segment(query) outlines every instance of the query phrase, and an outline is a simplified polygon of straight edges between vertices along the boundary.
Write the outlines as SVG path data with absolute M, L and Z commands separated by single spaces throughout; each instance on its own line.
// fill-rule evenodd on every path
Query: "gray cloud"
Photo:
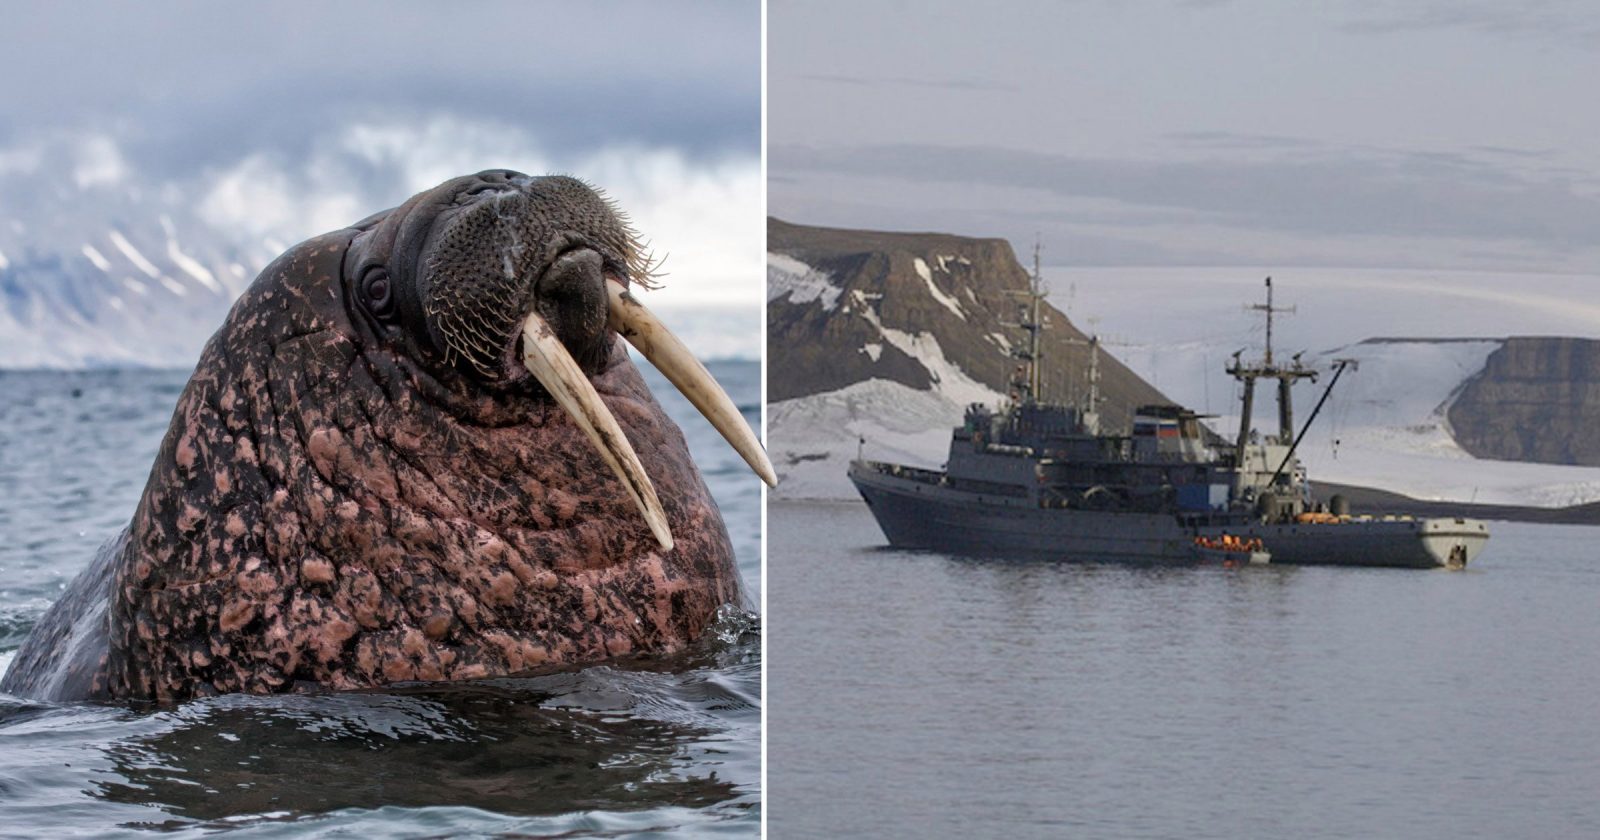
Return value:
M 1526 160 L 1550 160 L 1553 156 L 1553 150 L 1547 149 L 1526 149 L 1492 145 L 1478 145 L 1471 148 L 1475 151 L 1491 155 L 1497 155 Z
M 1359 7 L 1352 18 L 1340 26 L 1343 31 L 1359 34 L 1388 34 L 1440 30 L 1462 30 L 1498 37 L 1542 39 L 1587 47 L 1600 47 L 1600 26 L 1596 22 L 1592 5 L 1581 0 L 1526 0 L 1513 4 L 1492 0 L 1473 2 L 1453 0 L 1409 5 L 1388 3 Z
M 1059 213 L 961 205 L 921 204 L 914 209 L 898 208 L 890 215 L 880 206 L 841 199 L 798 198 L 785 202 L 786 212 L 774 214 L 788 221 L 838 227 L 915 232 L 956 232 L 964 236 L 1004 238 L 1010 240 L 1021 258 L 1036 236 L 1040 238 L 1045 262 L 1103 266 L 1120 265 L 1240 265 L 1258 262 L 1243 249 L 1223 247 L 1188 247 L 1157 242 L 1139 235 L 1135 227 L 1118 234 L 1085 230 L 1079 225 L 1099 221 L 1081 213 Z
M 1184 131 L 1167 133 L 1165 137 L 1187 148 L 1246 150 L 1264 150 L 1320 148 L 1326 145 L 1318 141 L 1306 138 L 1209 130 L 1205 131 Z
M 570 4 L 502 2 L 435 4 L 416 1 L 319 3 L 295 0 L 245 8 L 190 1 L 153 5 L 104 2 L 71 5 L 7 3 L 0 33 L 0 75 L 14 82 L 0 87 L 0 141 L 13 142 L 41 127 L 92 129 L 116 136 L 136 163 L 162 169 L 205 164 L 238 148 L 268 147 L 292 156 L 304 153 L 309 129 L 343 119 L 447 113 L 519 126 L 555 152 L 576 153 L 603 141 L 672 146 L 698 157 L 750 152 L 760 144 L 760 9 L 748 4 Z
M 991 80 L 971 78 L 924 79 L 905 77 L 873 77 L 836 74 L 809 74 L 798 77 L 808 81 L 866 87 L 877 86 L 894 86 L 956 91 L 993 92 L 1015 92 L 1022 89 L 1019 85 Z
M 1581 192 L 1577 181 L 1532 176 L 1460 154 L 1425 151 L 1377 153 L 1353 150 L 1241 160 L 1143 160 L 1080 157 L 991 147 L 943 147 L 904 145 L 825 149 L 777 146 L 770 150 L 770 168 L 781 173 L 812 171 L 857 176 L 894 177 L 923 182 L 975 183 L 1040 191 L 1058 196 L 1109 199 L 1137 207 L 1190 211 L 1211 224 L 1324 236 L 1407 236 L 1522 240 L 1560 251 L 1594 247 L 1594 230 L 1600 230 L 1600 198 Z M 1139 224 L 1138 219 L 1121 219 L 1122 224 Z
M 1037 231 L 1071 261 L 1393 266 L 1593 272 L 1600 261 L 1600 164 L 1596 112 L 1588 104 L 1600 54 L 1589 48 L 1600 19 L 1589 0 L 1342 0 L 1306 9 L 1268 0 L 969 4 L 951 0 L 917 3 L 773 0 L 770 9 L 769 199 L 771 212 L 803 222 L 1000 235 L 1021 243 Z M 987 79 L 1015 87 L 987 93 L 896 84 L 906 79 Z

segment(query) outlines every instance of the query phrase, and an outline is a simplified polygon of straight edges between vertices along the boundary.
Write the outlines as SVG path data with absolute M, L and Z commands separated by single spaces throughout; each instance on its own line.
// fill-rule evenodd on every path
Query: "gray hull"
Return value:
M 1041 510 L 1024 498 L 977 494 L 852 466 L 849 474 L 892 546 L 980 556 L 1034 557 L 1066 560 L 1144 562 L 1193 560 L 1192 536 L 1169 514 L 1113 513 L 1073 510 Z
M 1028 497 L 960 491 L 930 478 L 938 474 L 920 470 L 875 469 L 856 462 L 848 473 L 892 546 L 978 556 L 1010 556 L 1070 560 L 1140 562 L 1196 561 L 1193 539 L 1196 535 L 1260 537 L 1273 564 L 1301 564 L 1427 568 L 1464 566 L 1476 557 L 1489 537 L 1485 523 L 1470 519 L 1357 518 L 1335 524 L 1263 524 L 1243 517 L 1201 525 L 1187 524 L 1174 514 L 1038 508 Z

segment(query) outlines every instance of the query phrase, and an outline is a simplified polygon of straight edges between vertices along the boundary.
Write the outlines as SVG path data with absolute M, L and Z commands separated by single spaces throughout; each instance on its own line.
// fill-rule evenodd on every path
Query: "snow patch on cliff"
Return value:
M 151 262 L 119 231 L 112 229 L 109 234 L 109 238 L 115 247 L 131 262 L 141 271 L 152 279 L 159 279 L 161 274 L 158 268 Z
M 925 282 L 931 296 L 941 305 L 963 320 L 967 319 L 966 313 L 962 310 L 956 298 L 941 291 L 935 283 L 928 265 L 920 257 L 914 259 L 914 266 L 917 272 Z
M 800 304 L 816 301 L 826 310 L 833 311 L 842 292 L 829 275 L 789 256 L 768 252 L 767 257 L 767 293 L 769 302 L 787 297 L 789 303 Z
M 949 399 L 958 401 L 962 405 L 972 402 L 985 401 L 998 395 L 986 386 L 971 378 L 946 356 L 936 337 L 930 332 L 911 333 L 884 326 L 863 292 L 855 292 L 856 305 L 851 309 L 871 323 L 887 342 L 919 362 L 928 372 L 934 383 L 934 389 Z
M 82 247 L 81 251 L 84 255 L 95 267 L 101 271 L 110 274 L 112 267 L 110 262 L 95 248 L 91 244 L 85 243 Z

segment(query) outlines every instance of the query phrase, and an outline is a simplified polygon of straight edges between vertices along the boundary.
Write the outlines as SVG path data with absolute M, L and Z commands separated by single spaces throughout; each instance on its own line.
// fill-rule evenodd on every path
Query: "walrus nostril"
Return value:
M 556 299 L 571 297 L 593 297 L 597 303 L 604 298 L 603 260 L 599 253 L 591 249 L 583 248 L 568 251 L 556 259 L 536 284 L 536 290 L 541 297 Z
M 534 288 L 540 311 L 563 343 L 581 357 L 586 355 L 604 334 L 607 314 L 607 297 L 603 257 L 596 251 L 585 247 L 566 251 L 552 263 L 537 280 Z

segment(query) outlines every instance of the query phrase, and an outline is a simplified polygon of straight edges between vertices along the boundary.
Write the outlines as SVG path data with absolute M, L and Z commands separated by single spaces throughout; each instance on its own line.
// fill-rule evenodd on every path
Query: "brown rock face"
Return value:
M 969 376 L 1004 394 L 1017 364 L 994 334 L 1015 342 L 1020 331 L 1001 326 L 1019 320 L 1019 300 L 1013 293 L 1027 290 L 1030 279 L 1007 241 L 929 233 L 895 233 L 808 227 L 768 218 L 768 251 L 790 256 L 828 275 L 831 284 L 843 290 L 831 310 L 813 301 L 797 303 L 782 295 L 768 304 L 769 400 L 776 401 L 835 390 L 876 376 L 922 390 L 931 386 L 930 373 L 921 363 L 883 340 L 882 328 L 935 335 L 943 353 Z M 1072 401 L 1085 393 L 1088 361 L 1087 337 L 1058 310 L 1046 304 L 1044 391 L 1046 399 Z M 1100 348 L 1102 415 L 1109 428 L 1124 424 L 1135 406 L 1169 400 Z M 934 291 L 957 304 L 962 316 L 941 301 Z M 874 352 L 864 352 L 867 345 L 880 345 Z
M 454 180 L 358 225 L 295 246 L 262 272 L 206 347 L 179 404 L 125 539 L 75 583 L 25 645 L 3 688 L 22 694 L 147 699 L 166 703 L 218 692 L 283 692 L 314 686 L 346 690 L 403 681 L 482 678 L 622 655 L 673 651 L 696 638 L 720 605 L 742 599 L 731 544 L 680 433 L 653 399 L 615 334 L 603 329 L 604 296 L 591 293 L 606 276 L 626 282 L 640 266 L 631 232 L 607 202 L 573 179 L 491 172 Z M 545 313 L 631 441 L 662 499 L 677 547 L 662 552 L 624 488 L 577 426 L 518 364 L 516 325 L 531 308 Z M 96 602 L 105 610 L 90 634 L 78 632 Z
M 1456 441 L 1472 455 L 1483 458 L 1580 465 L 1600 465 L 1600 365 L 1600 341 L 1573 338 L 1514 337 L 1489 356 L 1484 371 L 1468 382 L 1449 409 L 1448 418 Z

